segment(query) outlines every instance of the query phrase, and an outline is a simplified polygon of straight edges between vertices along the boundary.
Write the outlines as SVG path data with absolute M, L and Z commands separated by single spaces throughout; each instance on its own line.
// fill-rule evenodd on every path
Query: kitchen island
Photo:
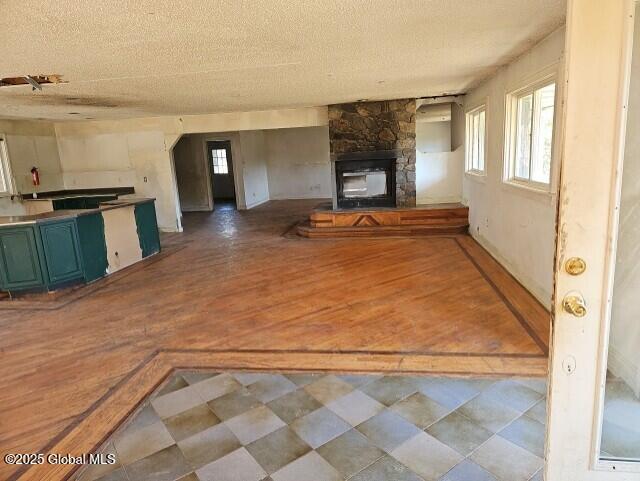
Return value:
M 31 215 L 0 217 L 0 290 L 16 293 L 32 291 L 52 291 L 75 284 L 91 282 L 137 262 L 160 251 L 160 243 L 154 203 L 155 199 L 147 198 L 123 198 L 101 202 L 94 208 L 59 209 Z

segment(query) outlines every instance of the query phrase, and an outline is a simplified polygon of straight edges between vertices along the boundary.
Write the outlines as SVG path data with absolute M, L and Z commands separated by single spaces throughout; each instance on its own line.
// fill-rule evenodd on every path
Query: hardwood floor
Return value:
M 469 237 L 308 240 L 285 234 L 319 201 L 275 201 L 243 213 L 229 209 L 185 216 L 185 233 L 166 235 L 162 242 L 174 252 L 75 298 L 49 309 L 6 309 L 8 300 L 0 304 L 0 372 L 4 388 L 0 394 L 0 452 L 65 452 L 65 448 L 78 452 L 95 447 L 173 368 L 238 368 L 284 370 L 317 370 L 423 372 L 487 375 L 545 375 L 550 315 Z M 62 479 L 62 471 L 40 466 L 25 472 L 24 479 Z M 0 480 L 12 477 L 15 467 L 0 463 Z

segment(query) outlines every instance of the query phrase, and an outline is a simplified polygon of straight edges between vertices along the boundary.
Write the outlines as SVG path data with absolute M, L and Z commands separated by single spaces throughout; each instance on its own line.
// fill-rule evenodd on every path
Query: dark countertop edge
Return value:
M 101 212 L 115 209 L 130 206 L 152 202 L 155 202 L 156 198 L 136 198 L 134 199 L 128 199 L 109 201 L 100 204 L 99 208 L 87 209 L 72 209 L 58 210 L 34 215 L 16 216 L 0 216 L 0 228 L 53 222 L 66 219 L 96 214 Z
M 20 195 L 21 200 L 52 200 L 66 198 L 89 196 L 116 195 L 126 195 L 135 194 L 135 189 L 132 187 L 114 187 L 110 188 L 101 188 L 79 189 L 66 189 L 54 191 L 36 192 L 38 198 L 33 198 L 31 193 L 25 193 Z

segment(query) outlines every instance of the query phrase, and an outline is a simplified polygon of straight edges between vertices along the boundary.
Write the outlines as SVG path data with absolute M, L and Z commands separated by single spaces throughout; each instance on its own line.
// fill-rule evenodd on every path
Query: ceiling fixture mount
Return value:
M 62 80 L 61 75 L 55 74 L 51 74 L 49 75 L 25 75 L 17 77 L 10 77 L 0 78 L 0 87 L 5 87 L 26 85 L 30 85 L 33 90 L 42 90 L 42 85 L 49 84 L 67 83 Z
M 41 91 L 42 90 L 42 86 L 38 82 L 37 80 L 30 76 L 25 76 L 25 80 L 32 86 L 32 91 L 35 91 L 36 89 Z

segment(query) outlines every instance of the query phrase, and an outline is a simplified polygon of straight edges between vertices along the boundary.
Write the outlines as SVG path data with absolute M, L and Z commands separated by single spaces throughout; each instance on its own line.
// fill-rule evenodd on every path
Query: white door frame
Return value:
M 618 216 L 633 32 L 634 0 L 568 0 L 566 37 L 561 164 L 554 302 L 554 322 L 550 364 L 549 411 L 547 433 L 545 479 L 549 481 L 623 481 L 640 480 L 640 463 L 604 462 L 599 460 L 602 408 L 606 375 L 608 339 Z M 577 292 L 586 300 L 587 314 L 583 317 L 576 317 L 562 310 L 563 297 Z M 564 262 L 573 256 L 586 260 L 587 268 L 583 275 L 571 276 L 564 270 Z

